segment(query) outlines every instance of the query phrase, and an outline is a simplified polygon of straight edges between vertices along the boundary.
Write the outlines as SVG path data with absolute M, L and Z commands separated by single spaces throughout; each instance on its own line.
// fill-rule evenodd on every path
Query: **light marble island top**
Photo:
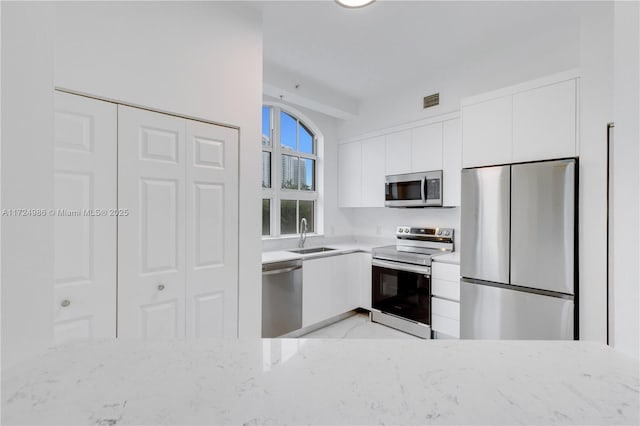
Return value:
M 334 424 L 361 425 L 384 424 L 639 424 L 639 385 L 638 362 L 601 344 L 586 342 L 370 340 L 288 339 L 240 340 L 106 341 L 72 343 L 50 349 L 40 357 L 2 372 L 2 424 L 89 424 L 112 425 L 135 424 Z

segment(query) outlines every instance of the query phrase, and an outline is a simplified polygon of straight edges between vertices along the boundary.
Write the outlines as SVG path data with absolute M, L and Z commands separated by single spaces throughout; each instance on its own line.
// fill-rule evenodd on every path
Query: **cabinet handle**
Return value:
M 159 283 L 161 284 L 158 284 L 157 288 L 159 291 L 163 291 L 165 288 L 165 284 L 163 283 Z
M 70 300 L 66 299 L 62 301 L 61 301 L 60 305 L 63 307 L 67 307 L 71 304 Z

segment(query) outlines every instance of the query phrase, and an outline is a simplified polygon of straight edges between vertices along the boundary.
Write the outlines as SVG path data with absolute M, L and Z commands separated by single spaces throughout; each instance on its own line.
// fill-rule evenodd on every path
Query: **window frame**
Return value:
M 297 237 L 300 231 L 300 207 L 298 202 L 296 208 L 296 234 L 281 234 L 281 201 L 285 200 L 304 201 L 314 201 L 313 211 L 314 231 L 307 235 L 321 235 L 322 220 L 320 214 L 321 185 L 320 181 L 321 153 L 320 149 L 322 138 L 317 128 L 308 119 L 291 107 L 268 102 L 264 102 L 262 106 L 270 108 L 270 147 L 262 146 L 262 152 L 267 151 L 271 153 L 271 188 L 262 188 L 262 200 L 270 199 L 270 235 L 262 235 L 262 239 L 272 239 Z M 288 189 L 282 188 L 282 155 L 290 155 L 298 158 L 298 189 L 301 183 L 299 172 L 301 158 L 314 161 L 313 180 L 314 190 Z M 280 143 L 280 112 L 284 112 L 296 120 L 296 141 L 299 145 L 299 124 L 312 134 L 313 154 L 306 153 L 282 147 Z

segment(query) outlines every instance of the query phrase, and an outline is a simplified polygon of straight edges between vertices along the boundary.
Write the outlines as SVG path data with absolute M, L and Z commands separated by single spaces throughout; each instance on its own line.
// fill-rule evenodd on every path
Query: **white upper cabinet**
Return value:
M 574 72 L 548 77 L 467 99 L 462 101 L 462 163 L 463 167 L 472 167 L 573 157 L 577 155 L 577 125 L 578 121 L 577 102 L 578 91 L 577 79 Z
M 442 145 L 443 157 L 443 162 L 442 166 L 443 172 L 443 206 L 460 206 L 461 180 L 462 156 L 462 148 L 461 119 L 455 119 L 443 122 L 443 141 Z
M 412 143 L 412 130 L 402 130 L 404 131 L 395 132 L 387 135 L 386 140 L 386 174 L 390 175 L 407 173 L 411 173 Z
M 362 157 L 361 142 L 355 142 L 339 145 L 338 152 L 339 159 L 338 164 L 339 207 L 360 207 L 362 200 L 362 193 L 361 189 L 362 183 Z
M 517 162 L 568 157 L 576 155 L 576 80 L 570 80 L 520 93 L 513 95 L 513 161 Z
M 385 136 L 381 136 L 362 141 L 361 145 L 362 165 L 362 174 L 361 207 L 384 207 L 384 202 L 385 196 L 384 192 L 385 176 Z
M 456 206 L 460 204 L 461 136 L 461 121 L 455 114 L 441 117 L 440 121 L 401 130 L 391 129 L 376 136 L 339 145 L 339 207 L 384 207 L 385 175 L 401 174 L 437 170 L 443 170 L 443 206 Z
M 463 139 L 462 162 L 464 167 L 470 167 L 486 165 L 507 163 L 511 162 L 512 152 L 512 96 L 506 96 L 462 107 L 463 122 L 462 129 Z
M 439 122 L 432 124 L 412 129 L 411 160 L 411 172 L 418 172 L 436 170 L 441 170 L 443 167 L 443 123 Z

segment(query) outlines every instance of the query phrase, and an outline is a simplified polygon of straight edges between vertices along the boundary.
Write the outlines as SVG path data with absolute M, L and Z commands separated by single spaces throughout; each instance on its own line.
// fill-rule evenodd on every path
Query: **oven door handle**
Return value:
M 422 266 L 415 266 L 393 262 L 376 259 L 372 259 L 372 267 L 381 267 L 389 269 L 398 270 L 408 272 L 416 273 L 426 275 L 430 275 L 430 267 Z

